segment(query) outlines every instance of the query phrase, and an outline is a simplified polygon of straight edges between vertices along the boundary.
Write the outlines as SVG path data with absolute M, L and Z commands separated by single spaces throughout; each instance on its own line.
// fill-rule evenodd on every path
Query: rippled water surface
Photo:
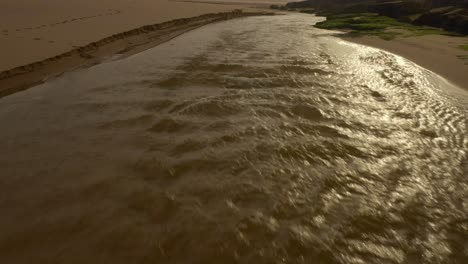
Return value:
M 332 36 L 333 32 L 316 29 L 310 26 L 321 19 L 304 14 L 241 19 L 206 26 L 153 49 L 126 59 L 107 63 L 67 75 L 36 88 L 0 100 L 2 189 L 0 207 L 6 216 L 0 222 L 0 258 L 12 263 L 35 259 L 50 263 L 204 263 L 464 263 L 468 258 L 468 144 L 466 95 L 445 92 L 456 88 L 432 73 L 400 57 L 375 49 L 349 43 Z

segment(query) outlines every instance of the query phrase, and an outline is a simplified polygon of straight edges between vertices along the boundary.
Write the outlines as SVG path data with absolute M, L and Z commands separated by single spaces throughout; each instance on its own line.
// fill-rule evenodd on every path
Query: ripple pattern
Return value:
M 456 106 L 426 71 L 401 58 L 378 50 L 337 41 L 315 29 L 306 28 L 308 24 L 301 18 L 289 16 L 275 19 L 274 23 L 268 18 L 250 19 L 222 31 L 206 52 L 187 58 L 167 77 L 156 82 L 153 88 L 171 91 L 176 98 L 178 92 L 191 94 L 160 113 L 161 119 L 150 129 L 159 148 L 141 160 L 138 167 L 149 186 L 172 193 L 178 205 L 166 222 L 170 228 L 161 244 L 166 260 L 183 262 L 194 257 L 198 262 L 257 263 L 462 263 L 467 256 L 467 186 L 466 175 L 467 127 L 466 108 Z
M 129 173 L 124 180 L 127 191 L 112 220 L 114 228 L 105 228 L 97 246 L 100 251 L 134 263 L 398 263 L 464 263 L 468 257 L 468 131 L 467 107 L 445 92 L 445 83 L 437 76 L 400 57 L 375 49 L 349 43 L 334 37 L 332 33 L 311 27 L 321 18 L 300 14 L 230 21 L 202 28 L 149 51 L 128 59 L 99 66 L 72 78 L 76 86 L 88 87 L 86 99 L 68 109 L 80 109 L 85 121 L 93 113 L 101 113 L 92 123 L 102 131 L 132 139 L 133 155 L 127 166 Z M 114 76 L 106 81 L 92 76 Z

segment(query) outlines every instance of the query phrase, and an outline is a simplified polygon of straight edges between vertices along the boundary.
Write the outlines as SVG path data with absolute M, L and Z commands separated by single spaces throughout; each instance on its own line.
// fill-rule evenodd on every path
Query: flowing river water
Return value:
M 346 42 L 334 36 L 335 32 L 316 29 L 312 25 L 323 18 L 297 14 L 271 17 L 254 17 L 223 22 L 203 27 L 150 50 L 122 60 L 116 60 L 67 74 L 44 84 L 0 100 L 0 210 L 0 261 L 6 263 L 464 263 L 468 255 L 468 112 L 467 95 L 443 79 L 403 58 L 380 50 Z

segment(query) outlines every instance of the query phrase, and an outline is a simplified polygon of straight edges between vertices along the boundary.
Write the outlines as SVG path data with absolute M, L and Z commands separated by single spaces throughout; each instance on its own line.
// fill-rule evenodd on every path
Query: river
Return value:
M 130 57 L 71 72 L 37 87 L 0 99 L 0 210 L 0 259 L 4 263 L 130 263 L 462 263 L 467 258 L 468 225 L 468 107 L 466 94 L 440 77 L 403 58 L 377 49 L 350 43 L 336 37 L 334 32 L 314 28 L 313 24 L 323 19 L 309 15 L 295 14 L 282 16 L 245 18 L 205 26 L 152 49 Z

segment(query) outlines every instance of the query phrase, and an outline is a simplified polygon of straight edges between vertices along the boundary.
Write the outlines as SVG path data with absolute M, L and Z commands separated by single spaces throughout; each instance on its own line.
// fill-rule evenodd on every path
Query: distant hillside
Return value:
M 359 13 L 370 12 L 398 19 L 403 21 L 421 25 L 426 25 L 443 28 L 443 29 L 468 35 L 468 0 L 307 0 L 305 1 L 287 3 L 286 8 L 292 9 L 313 9 L 315 13 L 324 14 Z
M 404 3 L 415 4 L 429 9 L 434 8 L 445 6 L 455 6 L 468 7 L 468 0 L 305 0 L 307 1 L 292 2 L 287 4 L 287 6 L 292 8 L 305 7 L 318 7 L 322 8 L 334 6 L 345 5 L 356 5 L 361 4 L 372 5 L 386 3 Z

